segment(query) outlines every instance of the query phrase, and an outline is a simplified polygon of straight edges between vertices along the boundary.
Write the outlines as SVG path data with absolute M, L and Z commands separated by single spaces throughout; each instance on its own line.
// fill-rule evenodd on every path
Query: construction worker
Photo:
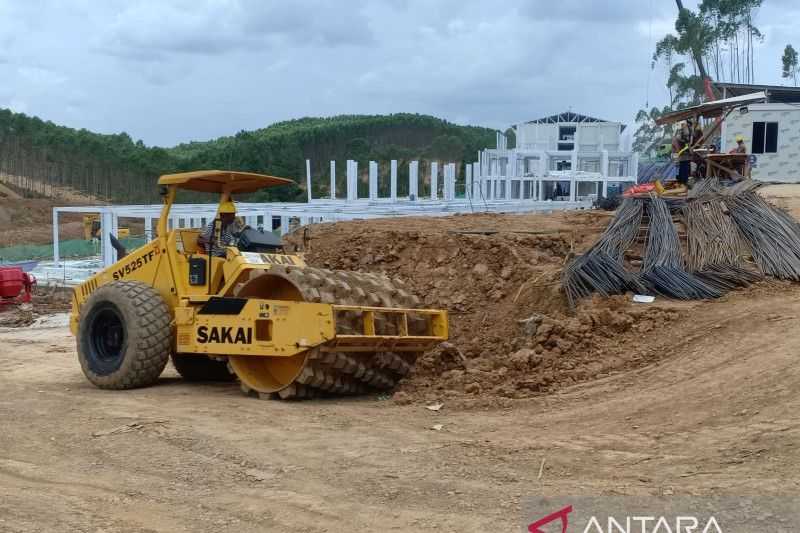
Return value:
M 691 132 L 691 138 L 689 143 L 693 150 L 694 153 L 690 156 L 694 164 L 694 172 L 692 172 L 692 167 L 690 162 L 690 174 L 697 180 L 706 177 L 707 168 L 704 159 L 697 154 L 694 150 L 700 148 L 700 142 L 704 137 L 704 132 L 699 120 L 698 118 L 692 127 L 692 120 L 687 120 Z
M 691 166 L 691 155 L 689 149 L 689 145 L 691 138 L 691 130 L 687 122 L 681 122 L 672 140 L 672 145 L 673 157 L 678 161 L 678 170 L 677 181 L 683 185 L 688 185 Z
M 747 154 L 747 149 L 742 135 L 736 135 L 735 139 L 737 144 L 734 148 L 730 150 L 730 154 Z
M 741 176 L 749 176 L 749 172 L 748 169 L 749 163 L 746 159 L 740 160 L 736 159 L 732 164 L 733 170 Z M 735 136 L 736 146 L 729 151 L 729 154 L 747 154 L 747 148 L 744 142 L 743 136 L 739 134 Z
M 198 238 L 198 243 L 210 256 L 225 257 L 225 247 L 233 245 L 237 242 L 234 236 L 238 231 L 238 225 L 236 221 L 236 209 L 233 201 L 228 200 L 221 203 L 218 209 L 218 217 L 210 222 Z M 219 241 L 214 242 L 215 234 L 215 223 L 219 219 L 220 223 L 220 236 Z

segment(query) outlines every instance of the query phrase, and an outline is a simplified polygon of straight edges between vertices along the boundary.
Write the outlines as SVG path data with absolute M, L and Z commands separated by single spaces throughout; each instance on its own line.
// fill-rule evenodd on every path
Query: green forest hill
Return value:
M 399 160 L 399 193 L 403 194 L 407 186 L 407 162 L 420 159 L 422 175 L 429 161 L 454 162 L 461 166 L 475 160 L 478 150 L 494 145 L 495 130 L 481 127 L 461 126 L 430 116 L 414 114 L 368 115 L 344 115 L 327 118 L 305 118 L 277 123 L 265 128 L 208 141 L 183 144 L 170 148 L 150 147 L 124 133 L 108 135 L 73 129 L 0 108 L 0 172 L 29 179 L 33 190 L 40 184 L 73 190 L 89 196 L 119 203 L 149 203 L 158 201 L 156 177 L 164 173 L 213 168 L 260 172 L 292 178 L 298 185 L 259 192 L 247 199 L 254 201 L 302 201 L 305 197 L 305 159 L 311 159 L 315 198 L 329 193 L 329 171 L 331 159 L 337 162 L 337 196 L 344 197 L 345 161 L 350 158 L 359 162 L 359 174 L 366 176 L 368 160 L 380 161 L 380 175 L 386 175 L 390 158 Z M 389 186 L 382 180 L 381 189 Z

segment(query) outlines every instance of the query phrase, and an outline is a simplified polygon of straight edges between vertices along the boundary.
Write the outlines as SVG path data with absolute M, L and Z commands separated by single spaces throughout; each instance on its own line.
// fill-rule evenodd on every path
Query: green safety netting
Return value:
M 53 260 L 53 244 L 42 244 L 40 245 L 20 245 L 5 247 L 0 247 L 0 263 L 30 260 Z M 75 239 L 71 240 L 59 241 L 59 256 L 64 259 L 83 258 L 100 255 L 100 242 L 96 240 L 90 241 Z M 146 241 L 143 236 L 133 236 L 119 239 L 125 248 L 130 251 L 142 246 Z

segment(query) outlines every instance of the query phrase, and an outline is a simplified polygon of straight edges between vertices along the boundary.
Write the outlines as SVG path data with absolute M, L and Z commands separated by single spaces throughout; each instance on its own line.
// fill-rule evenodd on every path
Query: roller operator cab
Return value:
M 244 392 L 287 398 L 303 398 L 334 394 L 355 394 L 390 388 L 411 371 L 417 356 L 448 337 L 448 319 L 445 311 L 419 308 L 419 299 L 407 292 L 402 282 L 379 275 L 307 267 L 301 255 L 284 253 L 274 235 L 245 228 L 235 234 L 237 245 L 224 247 L 224 257 L 208 255 L 199 241 L 202 229 L 167 229 L 167 220 L 178 189 L 218 194 L 220 205 L 230 205 L 233 195 L 291 183 L 286 179 L 250 173 L 210 170 L 160 176 L 159 182 L 165 202 L 157 226 L 157 237 L 75 288 L 69 325 L 77 341 L 78 356 L 84 374 L 98 388 L 127 389 L 154 384 L 170 358 L 179 374 L 187 380 L 239 380 Z M 214 222 L 214 242 L 220 243 L 221 224 L 219 215 Z

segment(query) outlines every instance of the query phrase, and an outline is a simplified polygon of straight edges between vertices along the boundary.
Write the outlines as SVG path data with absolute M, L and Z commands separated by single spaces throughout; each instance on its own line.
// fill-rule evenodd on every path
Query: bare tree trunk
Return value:
M 692 54 L 693 58 L 701 77 L 704 82 L 708 77 L 706 70 L 704 66 L 701 51 L 693 49 Z M 678 6 L 679 13 L 685 9 L 683 5 L 682 0 L 676 0 L 677 8 Z

